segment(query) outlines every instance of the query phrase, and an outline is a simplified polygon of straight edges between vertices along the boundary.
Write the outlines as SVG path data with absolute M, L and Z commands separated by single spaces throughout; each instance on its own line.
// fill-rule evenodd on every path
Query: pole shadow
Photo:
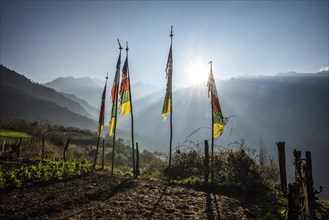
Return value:
M 219 207 L 217 199 L 215 194 L 212 194 L 212 195 L 214 199 L 211 198 L 211 193 L 207 192 L 205 193 L 206 201 L 206 207 L 205 211 L 207 218 L 207 220 L 213 220 L 217 219 L 219 220 L 221 219 Z M 213 200 L 216 210 L 216 214 L 218 215 L 215 215 L 212 202 Z
M 154 206 L 152 210 L 147 219 L 150 220 L 151 220 L 157 208 L 162 200 L 162 199 L 165 194 L 168 187 L 168 185 L 166 185 L 163 189 L 161 194 Z

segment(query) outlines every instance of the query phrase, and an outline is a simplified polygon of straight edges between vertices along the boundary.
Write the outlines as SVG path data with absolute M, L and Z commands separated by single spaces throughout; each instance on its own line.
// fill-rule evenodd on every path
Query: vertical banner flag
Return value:
M 103 129 L 104 125 L 104 119 L 105 109 L 105 105 L 106 91 L 107 83 L 108 75 L 106 78 L 106 81 L 102 96 L 101 106 L 100 111 L 98 127 L 98 135 L 99 137 Z
M 123 116 L 128 114 L 131 113 L 131 104 L 130 85 L 129 69 L 128 64 L 128 56 L 127 54 L 125 61 L 122 71 L 122 79 L 120 87 L 120 91 L 121 109 L 121 115 Z
M 162 113 L 163 118 L 164 116 L 164 122 L 166 119 L 166 114 L 170 112 L 171 112 L 172 104 L 172 77 L 173 67 L 172 48 L 172 41 L 171 43 L 168 57 L 167 64 L 165 72 L 166 72 L 167 82 L 166 93 L 163 106 Z M 171 36 L 172 38 L 172 34 L 171 32 Z
M 116 68 L 115 78 L 114 79 L 111 92 L 112 103 L 112 107 L 110 124 L 110 128 L 109 135 L 112 137 L 115 131 L 116 125 L 117 110 L 118 92 L 120 80 L 120 74 L 121 56 L 121 49 L 120 52 L 117 63 Z
M 212 119 L 213 127 L 212 131 L 213 133 L 213 138 L 219 137 L 222 133 L 226 124 L 227 120 L 223 115 L 221 109 L 217 91 L 215 82 L 212 70 L 212 61 L 211 63 L 210 74 L 209 74 L 207 86 L 208 86 L 208 98 L 211 98 L 212 115 L 213 121 Z

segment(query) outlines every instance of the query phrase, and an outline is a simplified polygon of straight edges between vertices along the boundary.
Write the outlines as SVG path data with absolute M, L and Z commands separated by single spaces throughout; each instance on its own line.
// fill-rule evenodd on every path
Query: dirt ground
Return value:
M 91 174 L 86 174 L 82 176 L 50 183 L 36 183 L 32 185 L 17 188 L 5 189 L 0 189 L 0 219 L 220 219 L 224 220 L 241 219 L 257 219 L 255 213 L 251 213 L 250 209 L 243 208 L 239 201 L 228 197 L 216 194 L 192 189 L 163 182 L 139 179 L 133 180 L 131 178 L 113 175 L 103 171 L 98 171 L 97 173 Z

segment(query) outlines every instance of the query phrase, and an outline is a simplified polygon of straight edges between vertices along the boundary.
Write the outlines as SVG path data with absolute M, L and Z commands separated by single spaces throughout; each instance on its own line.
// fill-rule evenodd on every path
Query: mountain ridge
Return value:
M 41 120 L 48 121 L 52 123 L 63 124 L 70 126 L 70 121 L 73 122 L 71 126 L 74 126 L 92 129 L 96 124 L 92 118 L 93 118 L 85 109 L 81 107 L 79 103 L 73 101 L 58 93 L 54 90 L 33 82 L 24 76 L 2 65 L 0 67 L 0 94 L 2 102 L 0 114 L 1 118 L 10 117 L 14 117 L 25 118 L 31 120 Z

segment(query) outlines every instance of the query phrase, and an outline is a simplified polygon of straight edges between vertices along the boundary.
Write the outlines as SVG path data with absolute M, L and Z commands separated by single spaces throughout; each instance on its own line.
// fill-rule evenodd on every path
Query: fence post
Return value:
M 20 136 L 19 141 L 17 148 L 17 158 L 20 158 L 21 154 L 21 148 L 22 136 L 21 138 Z
M 287 181 L 286 168 L 286 164 L 285 147 L 285 142 L 277 142 L 278 154 L 279 162 L 280 178 L 281 188 L 282 192 L 287 193 Z
M 66 161 L 66 151 L 67 151 L 70 140 L 70 137 L 69 137 L 66 142 L 66 143 L 64 147 L 63 154 L 63 159 L 65 163 Z
M 300 182 L 301 174 L 301 152 L 296 150 L 295 148 L 293 152 L 294 157 L 295 171 L 295 182 L 299 183 Z
M 288 220 L 299 219 L 300 213 L 300 208 L 299 204 L 300 196 L 299 185 L 296 183 L 292 183 L 294 184 L 289 183 L 288 186 L 289 191 L 288 196 L 288 209 L 287 218 Z
M 45 144 L 45 135 L 42 135 L 42 146 L 41 159 L 42 163 L 44 159 Z
M 137 178 L 140 174 L 139 165 L 139 151 L 138 142 L 136 142 L 136 176 Z
M 311 219 L 315 219 L 316 215 L 315 217 L 314 199 L 314 191 L 313 182 L 312 167 L 311 152 L 307 151 L 305 152 L 306 162 L 305 172 L 306 176 L 305 177 L 307 192 L 309 214 Z
M 205 176 L 205 180 L 204 185 L 207 186 L 208 186 L 209 176 L 209 145 L 207 140 L 205 140 L 205 154 L 204 165 L 205 171 L 204 169 Z
M 2 155 L 4 155 L 5 149 L 6 140 L 3 140 L 2 147 Z

